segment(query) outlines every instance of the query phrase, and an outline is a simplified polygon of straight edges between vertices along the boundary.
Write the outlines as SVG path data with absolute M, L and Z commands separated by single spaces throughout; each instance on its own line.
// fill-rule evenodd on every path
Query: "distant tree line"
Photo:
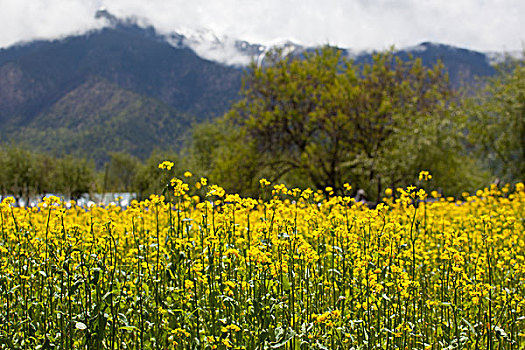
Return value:
M 12 195 L 19 199 L 24 199 L 27 203 L 30 197 L 38 194 L 51 193 L 60 193 L 74 199 L 78 198 L 84 193 L 91 192 L 94 188 L 94 168 L 91 162 L 84 159 L 79 159 L 69 156 L 58 158 L 42 153 L 35 152 L 21 147 L 7 146 L 0 149 L 0 192 L 1 196 Z
M 109 160 L 101 169 L 95 169 L 93 161 L 68 156 L 59 158 L 13 146 L 5 147 L 0 151 L 0 193 L 22 197 L 50 192 L 59 193 L 75 198 L 86 192 L 135 192 L 140 199 L 162 191 L 169 176 L 182 177 L 184 170 L 190 170 L 199 178 L 203 176 L 229 190 L 246 195 L 257 195 L 259 179 L 263 177 L 289 186 L 342 189 L 344 183 L 351 183 L 355 191 L 362 188 L 371 200 L 379 200 L 387 187 L 393 188 L 412 184 L 420 170 L 429 170 L 433 175 L 432 187 L 441 189 L 443 194 L 459 196 L 463 191 L 472 191 L 493 181 L 508 182 L 523 181 L 525 170 L 525 68 L 523 59 L 509 59 L 499 66 L 499 75 L 481 82 L 475 93 L 463 95 L 451 89 L 444 67 L 439 64 L 427 69 L 419 60 L 401 61 L 390 52 L 378 53 L 371 64 L 358 66 L 331 46 L 300 56 L 285 55 L 280 51 L 269 52 L 264 65 L 252 64 L 245 74 L 240 100 L 221 118 L 195 125 L 190 140 L 180 152 L 154 151 L 147 160 L 142 160 L 125 152 L 109 153 Z M 158 163 L 170 159 L 176 166 L 167 174 L 158 168 Z
M 160 193 L 164 188 L 169 176 L 182 176 L 183 172 L 179 164 L 171 170 L 169 175 L 157 168 L 158 164 L 164 160 L 178 158 L 177 154 L 169 153 L 153 152 L 149 158 L 144 162 L 127 153 L 111 153 L 109 162 L 101 169 L 96 169 L 93 161 L 68 155 L 63 157 L 54 157 L 44 153 L 36 152 L 22 146 L 11 145 L 0 149 L 0 194 L 3 198 L 8 195 L 12 196 L 27 203 L 34 197 L 50 193 L 59 194 L 67 198 L 77 200 L 84 194 L 115 192 L 129 192 L 136 193 L 139 198 L 145 198 L 152 193 Z

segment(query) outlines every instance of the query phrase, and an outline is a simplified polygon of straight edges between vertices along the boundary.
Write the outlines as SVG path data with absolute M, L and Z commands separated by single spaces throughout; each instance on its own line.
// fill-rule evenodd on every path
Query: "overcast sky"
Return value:
M 102 7 L 119 17 L 137 16 L 156 27 L 162 32 L 169 32 L 179 28 L 202 29 L 256 43 L 268 44 L 287 39 L 306 45 L 331 44 L 354 49 L 383 49 L 391 46 L 402 47 L 415 45 L 423 41 L 432 41 L 485 51 L 521 50 L 525 45 L 525 0 L 296 0 L 98 0 L 0 0 L 0 47 L 5 47 L 17 42 L 40 38 L 55 38 L 69 34 L 82 32 L 101 25 L 101 20 L 94 20 L 94 12 Z

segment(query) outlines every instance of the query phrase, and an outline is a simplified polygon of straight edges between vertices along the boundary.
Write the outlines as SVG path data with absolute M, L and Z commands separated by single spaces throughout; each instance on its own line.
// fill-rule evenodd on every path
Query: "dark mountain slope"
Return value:
M 409 55 L 421 59 L 424 64 L 429 65 L 433 64 L 439 60 L 441 60 L 448 71 L 451 84 L 457 88 L 466 85 L 474 83 L 478 77 L 491 76 L 497 72 L 494 67 L 490 65 L 486 55 L 482 53 L 461 48 L 454 47 L 447 45 L 426 42 L 419 45 L 414 50 L 406 49 L 398 51 L 397 54 L 401 59 L 408 59 Z
M 39 42 L 22 48 L 18 47 L 0 52 L 0 120 L 5 121 L 14 118 L 23 125 L 29 122 L 33 117 L 52 105 L 68 92 L 82 84 L 91 77 L 98 76 L 122 88 L 150 97 L 156 98 L 183 112 L 194 115 L 199 120 L 221 114 L 229 107 L 231 100 L 235 99 L 240 85 L 241 70 L 201 59 L 189 48 L 176 48 L 164 41 L 149 30 L 131 26 L 119 26 L 114 28 L 108 28 L 89 34 L 45 43 Z
M 416 46 L 395 51 L 393 54 L 403 60 L 407 60 L 411 58 L 421 59 L 423 65 L 430 67 L 440 61 L 442 62 L 449 75 L 450 84 L 456 89 L 476 83 L 478 78 L 495 75 L 496 69 L 490 64 L 486 55 L 479 52 L 437 43 L 424 42 Z M 357 64 L 371 64 L 373 61 L 373 53 L 357 54 L 354 59 Z
M 102 79 L 93 78 L 68 93 L 60 99 L 47 111 L 34 117 L 29 123 L 23 126 L 11 125 L 6 128 L 3 139 L 13 138 L 33 147 L 56 154 L 70 153 L 81 156 L 88 156 L 100 164 L 107 159 L 107 153 L 114 151 L 126 151 L 143 158 L 147 157 L 154 148 L 177 149 L 190 126 L 192 118 L 187 115 L 176 112 L 172 107 L 156 99 L 142 96 L 114 85 Z
M 110 151 L 125 151 L 144 158 L 155 148 L 178 148 L 192 124 L 223 114 L 237 98 L 243 69 L 200 58 L 189 46 L 196 43 L 175 32 L 167 37 L 159 36 L 152 27 L 143 28 L 130 21 L 122 21 L 111 17 L 112 26 L 85 34 L 52 41 L 36 41 L 0 50 L 0 143 L 10 140 L 23 142 L 41 150 L 82 155 L 95 159 L 99 165 Z M 415 47 L 395 52 L 400 58 L 420 57 L 425 65 L 432 65 L 439 59 L 443 61 L 454 87 L 472 83 L 476 77 L 495 74 L 485 54 L 440 44 L 424 43 Z M 263 46 L 237 41 L 238 54 L 263 62 L 261 54 L 268 49 Z M 353 55 L 357 64 L 371 62 L 372 53 Z M 305 50 L 315 50 L 288 43 L 287 48 L 299 55 Z M 221 47 L 221 42 L 215 42 L 216 47 Z

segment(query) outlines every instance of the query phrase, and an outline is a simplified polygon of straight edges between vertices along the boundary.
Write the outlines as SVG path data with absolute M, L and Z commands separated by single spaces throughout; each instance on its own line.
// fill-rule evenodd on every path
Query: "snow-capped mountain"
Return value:
M 176 48 L 190 48 L 201 57 L 208 60 L 231 66 L 246 66 L 253 61 L 260 62 L 268 50 L 278 47 L 282 49 L 285 54 L 292 53 L 298 53 L 305 49 L 303 45 L 298 44 L 286 39 L 277 39 L 269 45 L 264 45 L 250 42 L 238 39 L 225 35 L 219 35 L 208 29 L 204 28 L 192 28 L 179 26 L 170 32 L 158 32 L 143 19 L 135 18 L 120 19 L 110 13 L 106 9 L 102 9 L 96 12 L 95 17 L 100 20 L 105 21 L 106 25 L 112 27 L 130 27 L 135 26 L 154 31 L 158 37 L 162 38 Z
M 166 35 L 166 38 L 169 43 L 177 47 L 188 47 L 195 51 L 200 56 L 206 59 L 228 65 L 239 66 L 245 66 L 265 52 L 266 48 L 262 45 L 248 43 L 247 41 L 237 40 L 227 36 L 218 36 L 209 30 L 201 29 L 195 30 L 180 27 L 174 32 Z
M 210 31 L 180 28 L 166 33 L 160 32 L 143 21 L 133 18 L 122 20 L 101 9 L 96 15 L 103 24 L 103 28 L 54 40 L 41 40 L 0 49 L 0 139 L 23 139 L 40 149 L 51 150 L 59 144 L 66 149 L 88 152 L 98 159 L 103 159 L 105 152 L 125 149 L 138 156 L 147 155 L 156 146 L 176 147 L 188 132 L 190 125 L 224 114 L 238 98 L 244 67 L 253 60 L 261 64 L 266 53 L 273 47 L 279 47 L 286 53 L 298 54 L 316 49 L 284 40 L 263 45 L 214 34 Z M 475 78 L 495 74 L 495 69 L 488 62 L 495 58 L 479 52 L 428 42 L 394 52 L 401 59 L 418 56 L 425 65 L 433 65 L 440 59 L 448 71 L 452 85 L 456 87 L 474 82 Z M 343 54 L 352 57 L 357 64 L 372 62 L 372 51 L 358 52 L 346 49 Z
M 315 47 L 310 47 L 285 39 L 277 39 L 273 42 L 265 45 L 256 43 L 252 43 L 225 35 L 219 35 L 208 29 L 203 28 L 175 27 L 172 31 L 159 33 L 143 19 L 135 18 L 120 19 L 103 9 L 96 12 L 96 18 L 105 21 L 108 26 L 117 27 L 139 27 L 151 32 L 160 39 L 165 41 L 177 48 L 190 48 L 198 55 L 205 59 L 227 65 L 240 67 L 246 66 L 253 61 L 261 63 L 268 51 L 274 48 L 281 48 L 285 54 L 299 54 L 306 50 L 314 51 Z M 472 59 L 476 60 L 476 65 L 486 64 L 488 71 L 490 66 L 504 60 L 510 54 L 494 52 L 483 53 L 438 43 L 425 42 L 412 46 L 405 47 L 395 51 L 401 56 L 412 55 L 428 61 L 434 61 L 438 59 L 446 60 L 450 59 L 462 61 Z M 366 61 L 377 51 L 373 50 L 356 51 L 350 48 L 341 48 L 344 55 L 353 58 L 357 62 Z M 520 57 L 521 52 L 512 52 L 510 56 Z

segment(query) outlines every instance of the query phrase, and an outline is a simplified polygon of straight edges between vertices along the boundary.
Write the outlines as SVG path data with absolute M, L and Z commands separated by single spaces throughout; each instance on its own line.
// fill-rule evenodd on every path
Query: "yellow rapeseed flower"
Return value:
M 174 165 L 174 163 L 170 161 L 162 161 L 158 166 L 159 169 L 171 170 Z

